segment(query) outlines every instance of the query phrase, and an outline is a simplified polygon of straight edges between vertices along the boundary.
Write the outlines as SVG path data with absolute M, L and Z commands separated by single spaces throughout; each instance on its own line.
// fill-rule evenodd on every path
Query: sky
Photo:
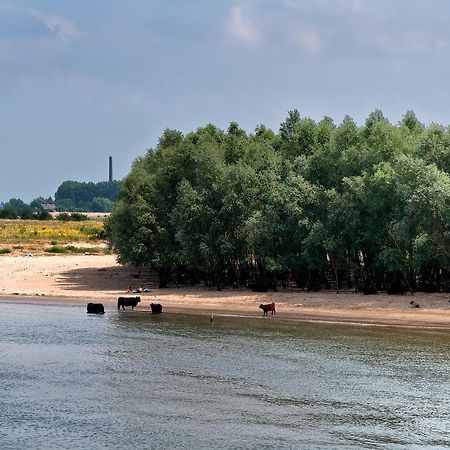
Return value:
M 0 0 L 0 202 L 15 197 L 28 202 L 39 196 L 52 196 L 64 180 L 103 182 L 108 179 L 108 157 L 113 156 L 114 178 L 120 179 L 127 175 L 134 160 L 156 145 L 165 127 L 187 133 L 210 122 L 225 130 L 233 120 L 250 133 L 261 123 L 276 131 L 290 109 L 298 109 L 301 115 L 316 120 L 329 115 L 338 125 L 347 114 L 362 125 L 369 113 L 378 107 L 393 124 L 399 122 L 407 110 L 414 110 L 419 120 L 426 124 L 434 122 L 447 125 L 450 107 L 450 2 L 439 0 L 132 0 Z

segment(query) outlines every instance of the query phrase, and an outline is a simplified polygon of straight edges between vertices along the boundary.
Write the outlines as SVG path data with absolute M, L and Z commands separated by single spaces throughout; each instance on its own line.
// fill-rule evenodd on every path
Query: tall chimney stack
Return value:
M 113 181 L 113 177 L 112 160 L 112 156 L 109 156 L 109 182 Z

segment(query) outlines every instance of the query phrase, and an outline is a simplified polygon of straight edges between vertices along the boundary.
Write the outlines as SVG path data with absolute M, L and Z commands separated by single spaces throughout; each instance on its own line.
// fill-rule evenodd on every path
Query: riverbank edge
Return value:
M 354 326 L 386 327 L 393 328 L 411 328 L 416 329 L 450 331 L 450 315 L 448 310 L 409 311 L 392 309 L 372 308 L 365 310 L 359 310 L 344 308 L 306 308 L 277 304 L 277 315 L 262 317 L 262 311 L 253 305 L 232 304 L 234 305 L 190 304 L 183 302 L 163 301 L 164 313 L 203 316 L 208 316 L 210 321 L 221 317 L 251 318 L 272 321 L 307 323 L 339 324 Z M 110 298 L 88 298 L 53 296 L 0 295 L 0 303 L 19 304 L 29 304 L 39 306 L 81 306 L 91 302 L 104 304 L 106 310 L 112 311 L 117 310 L 117 300 Z M 120 313 L 151 314 L 150 303 L 160 301 L 154 296 L 145 297 L 134 311 L 128 308 Z

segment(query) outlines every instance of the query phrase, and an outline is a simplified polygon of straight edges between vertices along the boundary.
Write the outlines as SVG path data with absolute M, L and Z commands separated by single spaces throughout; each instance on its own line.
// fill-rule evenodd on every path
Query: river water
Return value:
M 85 307 L 0 303 L 0 449 L 205 449 L 220 448 L 247 449 L 431 449 L 450 448 L 450 332 L 282 322 L 275 318 L 237 318 L 216 316 L 211 324 L 208 317 L 170 314 L 155 316 L 142 312 L 108 310 L 104 316 L 87 316 Z

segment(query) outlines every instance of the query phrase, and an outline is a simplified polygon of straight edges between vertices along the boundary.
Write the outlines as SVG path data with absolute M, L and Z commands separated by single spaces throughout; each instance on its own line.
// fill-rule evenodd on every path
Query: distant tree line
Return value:
M 43 209 L 42 205 L 48 205 L 53 203 L 52 198 L 45 199 L 39 197 L 34 200 L 28 205 L 20 199 L 13 198 L 6 202 L 0 204 L 0 219 L 12 219 L 35 220 L 52 220 L 53 216 L 50 212 Z M 55 216 L 56 219 L 62 221 L 86 221 L 90 219 L 87 215 L 77 212 L 73 212 L 69 213 L 65 212 L 61 212 Z
M 46 199 L 39 197 L 28 204 L 20 199 L 12 198 L 5 203 L 0 203 L 0 219 L 26 219 L 49 220 L 53 218 L 50 213 L 42 208 L 41 204 L 51 203 L 53 202 L 51 198 Z
M 120 181 L 110 181 L 94 183 L 88 182 L 64 181 L 58 188 L 55 194 L 55 201 L 57 210 L 62 211 L 109 212 L 117 198 L 120 188 Z
M 17 198 L 13 198 L 4 203 L 0 201 L 0 218 L 9 219 L 41 219 L 39 220 L 51 219 L 50 211 L 97 212 L 110 212 L 114 203 L 117 199 L 120 188 L 121 181 L 101 182 L 97 183 L 89 182 L 85 182 L 65 181 L 59 186 L 55 195 L 55 199 L 40 197 L 36 198 L 28 204 L 22 200 Z M 77 215 L 71 215 L 77 219 Z
M 372 293 L 382 289 L 390 292 L 450 290 L 450 128 L 435 124 L 424 126 L 410 110 L 399 124 L 390 124 L 381 111 L 373 111 L 361 127 L 348 116 L 337 126 L 328 116 L 319 122 L 290 111 L 276 134 L 261 124 L 250 135 L 233 122 L 225 132 L 210 124 L 186 135 L 174 130 L 165 130 L 156 147 L 135 161 L 130 172 L 123 182 L 118 200 L 107 225 L 109 236 L 121 262 L 157 271 L 162 287 L 169 282 L 214 285 L 219 289 L 228 286 L 248 286 L 261 291 L 291 285 L 314 290 L 352 288 Z

